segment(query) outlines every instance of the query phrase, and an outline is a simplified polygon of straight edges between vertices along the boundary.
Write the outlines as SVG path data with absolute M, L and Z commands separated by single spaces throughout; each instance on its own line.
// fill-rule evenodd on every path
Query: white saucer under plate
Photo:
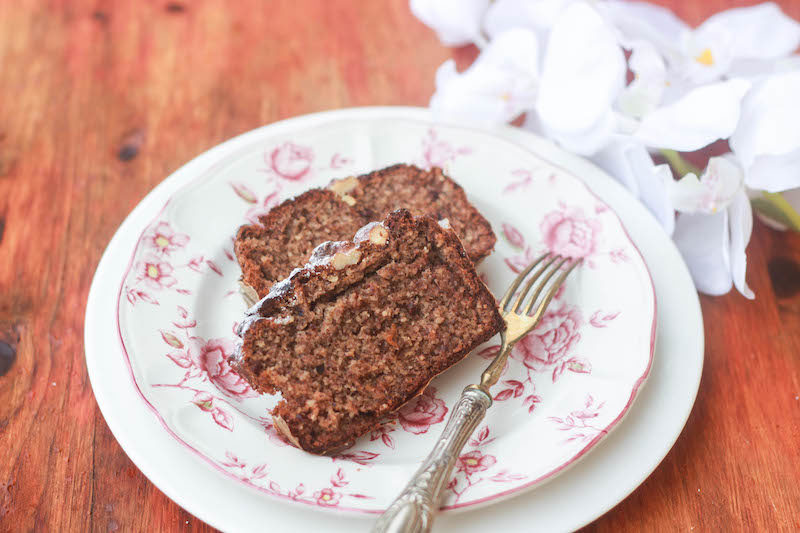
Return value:
M 494 255 L 481 267 L 495 293 L 507 283 L 516 264 L 546 245 L 586 255 L 586 266 L 552 311 L 552 334 L 564 336 L 557 344 L 546 331 L 511 363 L 492 416 L 467 449 L 446 505 L 455 508 L 493 502 L 478 514 L 444 511 L 437 525 L 467 531 L 487 524 L 514 529 L 569 529 L 589 522 L 620 501 L 652 471 L 676 439 L 692 406 L 702 366 L 702 325 L 696 294 L 678 253 L 650 215 L 613 181 L 586 162 L 524 132 L 508 128 L 491 135 L 468 129 L 432 124 L 425 110 L 405 108 L 365 108 L 316 114 L 266 126 L 220 145 L 187 164 L 150 193 L 121 226 L 103 257 L 92 286 L 86 318 L 87 365 L 99 405 L 114 435 L 138 467 L 167 495 L 201 519 L 225 530 L 259 529 L 268 522 L 274 530 L 367 529 L 370 521 L 345 513 L 381 510 L 411 473 L 441 426 L 442 413 L 485 361 L 475 356 L 434 383 L 437 391 L 396 422 L 360 441 L 345 460 L 311 457 L 270 437 L 267 399 L 257 398 L 220 363 L 234 321 L 244 308 L 233 291 L 238 269 L 230 257 L 230 236 L 239 224 L 276 200 L 340 176 L 362 172 L 397 161 L 445 165 L 503 236 Z M 653 324 L 653 296 L 647 271 L 613 212 L 621 218 L 652 272 L 658 303 L 658 344 L 648 384 L 630 406 L 650 367 Z M 498 499 L 531 487 L 557 473 L 562 474 L 522 496 L 498 503 Z M 572 178 L 583 179 L 600 200 Z M 119 309 L 107 296 L 120 293 Z M 497 174 L 479 181 L 493 165 Z M 592 453 L 564 471 L 594 445 Z

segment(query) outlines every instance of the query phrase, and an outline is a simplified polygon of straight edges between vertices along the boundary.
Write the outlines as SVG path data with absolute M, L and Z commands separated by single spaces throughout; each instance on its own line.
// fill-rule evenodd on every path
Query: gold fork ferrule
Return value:
M 480 388 L 492 397 L 489 391 L 492 386 L 496 384 L 502 374 L 504 368 L 510 352 L 514 344 L 507 342 L 505 333 L 504 335 L 501 350 L 490 364 L 484 371 L 481 376 Z

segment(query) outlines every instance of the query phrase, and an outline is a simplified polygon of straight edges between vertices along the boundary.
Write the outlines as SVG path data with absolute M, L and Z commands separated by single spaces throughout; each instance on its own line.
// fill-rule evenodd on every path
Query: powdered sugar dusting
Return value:
M 346 251 L 354 247 L 354 243 L 347 241 L 326 241 L 315 247 L 309 259 L 304 268 L 310 269 L 319 266 L 329 264 L 336 253 Z
M 255 307 L 260 308 L 262 303 L 266 300 L 281 297 L 288 293 L 291 287 L 291 279 L 302 269 L 296 268 L 290 274 L 287 278 L 276 283 L 271 287 L 270 291 Z
M 235 332 L 238 337 L 243 338 L 247 330 L 254 324 L 259 321 L 265 318 L 259 315 L 257 309 L 254 312 L 253 310 L 256 306 L 247 312 L 249 313 L 245 317 L 237 326 Z
M 380 222 L 370 222 L 359 229 L 356 233 L 354 237 L 353 242 L 358 243 L 366 241 L 370 239 L 370 232 L 376 227 L 386 227 Z

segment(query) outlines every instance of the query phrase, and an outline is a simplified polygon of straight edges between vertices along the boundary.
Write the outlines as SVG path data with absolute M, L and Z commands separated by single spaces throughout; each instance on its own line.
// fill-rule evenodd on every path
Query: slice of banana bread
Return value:
M 467 199 L 463 189 L 438 168 L 426 171 L 411 165 L 399 164 L 358 177 L 350 177 L 332 182 L 327 189 L 313 189 L 282 203 L 260 218 L 260 224 L 245 225 L 239 229 L 234 248 L 243 273 L 242 279 L 245 285 L 252 287 L 259 298 L 267 294 L 273 283 L 288 276 L 293 269 L 305 262 L 314 248 L 323 241 L 349 240 L 357 229 L 371 221 L 382 220 L 388 213 L 400 208 L 407 208 L 415 215 L 428 214 L 437 219 L 447 219 L 458 236 L 471 259 L 476 262 L 488 255 L 493 249 L 496 239 L 489 223 Z
M 238 332 L 243 342 L 229 363 L 257 390 L 266 393 L 280 392 L 283 399 L 272 412 L 275 424 L 294 445 L 313 453 L 331 453 L 349 445 L 419 393 L 436 376 L 505 327 L 492 295 L 477 275 L 473 265 L 452 229 L 428 216 L 414 217 L 405 208 L 392 213 L 381 223 L 370 223 L 359 230 L 352 241 L 323 243 L 315 249 L 309 262 L 279 283 L 249 311 Z

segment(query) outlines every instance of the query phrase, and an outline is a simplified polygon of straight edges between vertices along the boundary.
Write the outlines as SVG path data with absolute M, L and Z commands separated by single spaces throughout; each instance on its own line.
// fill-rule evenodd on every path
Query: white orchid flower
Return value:
M 745 282 L 746 262 L 745 249 L 749 241 L 752 230 L 752 211 L 744 186 L 744 173 L 731 156 L 710 158 L 707 169 L 700 178 L 691 173 L 676 182 L 670 179 L 667 183 L 667 190 L 673 205 L 680 213 L 676 222 L 673 238 L 687 263 L 697 288 L 702 292 L 715 295 L 727 293 L 733 284 L 747 299 L 755 297 Z
M 712 18 L 703 26 L 693 31 L 665 8 L 634 2 L 611 2 L 599 5 L 606 17 L 618 24 L 618 39 L 621 45 L 631 51 L 628 64 L 635 77 L 622 92 L 616 104 L 627 120 L 620 121 L 621 131 L 632 134 L 648 146 L 683 151 L 695 151 L 721 138 L 729 137 L 736 127 L 741 101 L 751 82 L 741 79 L 728 79 L 702 85 L 696 83 L 717 80 L 729 69 L 734 53 L 743 54 L 731 41 L 732 32 L 722 30 L 737 25 L 724 23 L 728 19 L 738 21 L 741 15 L 738 10 L 731 10 L 732 15 L 726 19 Z M 718 59 L 712 67 L 695 58 L 706 53 L 715 54 Z
M 756 61 L 766 65 L 795 51 L 800 44 L 800 24 L 783 14 L 779 7 L 770 1 L 756 6 L 730 9 L 712 16 L 694 30 L 681 21 L 668 9 L 644 3 L 615 1 L 599 4 L 599 8 L 621 32 L 623 46 L 626 39 L 651 41 L 667 61 L 672 78 L 694 84 L 708 83 L 719 79 L 737 68 L 738 63 Z
M 535 102 L 539 81 L 538 44 L 534 32 L 522 29 L 512 29 L 501 34 L 491 41 L 469 68 L 462 73 L 458 73 L 452 60 L 446 61 L 438 70 L 436 76 L 436 90 L 430 101 L 432 111 L 437 118 L 475 123 L 486 126 L 493 126 L 505 123 L 532 108 Z
M 753 299 L 755 295 L 745 282 L 746 262 L 745 250 L 752 231 L 752 210 L 745 191 L 740 190 L 727 208 L 715 214 L 689 213 L 682 214 L 678 217 L 673 238 L 688 266 L 696 287 L 701 292 L 713 295 L 726 294 L 734 285 L 746 298 Z
M 673 180 L 671 170 L 667 164 L 655 165 L 646 148 L 640 143 L 629 137 L 615 136 L 609 144 L 592 157 L 592 161 L 607 172 L 624 186 L 649 209 L 662 226 L 667 234 L 671 235 L 674 229 L 675 221 L 675 213 L 666 189 Z
M 491 0 L 410 0 L 410 8 L 412 13 L 427 26 L 434 30 L 444 46 L 460 46 L 472 43 L 481 45 L 485 44 L 485 39 L 481 33 L 482 20 Z
M 710 157 L 706 170 L 699 178 L 693 173 L 689 173 L 677 181 L 670 179 L 667 183 L 667 192 L 675 209 L 685 213 L 695 213 L 714 214 L 727 208 L 733 201 L 739 192 L 743 190 L 744 175 L 742 170 L 731 157 Z
M 699 291 L 722 295 L 734 286 L 749 299 L 755 297 L 746 283 L 746 248 L 752 232 L 752 212 L 746 191 L 756 189 L 777 192 L 800 187 L 800 77 L 800 56 L 792 55 L 800 45 L 800 26 L 772 2 L 718 13 L 693 29 L 667 9 L 642 2 L 574 0 L 410 0 L 413 13 L 434 30 L 445 45 L 478 44 L 483 50 L 472 66 L 459 74 L 452 59 L 439 67 L 430 106 L 437 117 L 495 127 L 526 114 L 523 127 L 537 131 L 574 152 L 589 156 L 635 195 L 653 213 L 683 254 Z M 668 165 L 656 165 L 647 149 L 660 149 L 678 169 L 682 160 L 674 151 L 693 151 L 728 137 L 733 154 L 711 158 L 701 176 L 691 172 L 676 182 Z M 625 81 L 628 69 L 635 75 L 627 87 Z M 627 63 L 622 49 L 631 51 Z
M 745 182 L 748 187 L 773 192 L 778 192 L 793 188 L 800 187 L 800 105 L 798 101 L 800 94 L 800 70 L 767 77 L 758 82 L 743 100 L 741 118 L 735 131 L 730 139 L 730 146 L 745 170 Z
M 717 34 L 727 34 L 729 42 L 727 54 L 735 61 L 752 59 L 771 60 L 790 55 L 800 46 L 800 24 L 783 13 L 778 5 L 772 2 L 766 2 L 755 6 L 730 9 L 711 16 L 695 32 L 704 33 L 710 36 Z M 701 54 L 706 52 L 702 49 Z
M 672 77 L 676 79 L 685 79 L 697 82 L 706 82 L 718 78 L 721 74 L 719 60 L 709 63 L 709 55 L 715 51 L 720 60 L 729 47 L 730 36 L 714 28 L 710 30 L 697 33 L 668 9 L 663 7 L 641 2 L 613 1 L 599 4 L 599 9 L 612 23 L 619 32 L 618 37 L 620 44 L 627 49 L 634 49 L 633 43 L 645 41 L 652 43 L 656 49 L 669 63 Z
M 569 5 L 558 17 L 550 34 L 544 59 L 539 93 L 536 106 L 539 121 L 544 132 L 570 150 L 587 155 L 594 153 L 605 145 L 616 128 L 616 117 L 611 105 L 616 99 L 625 82 L 626 67 L 624 55 L 617 43 L 616 34 L 595 9 L 581 1 Z

